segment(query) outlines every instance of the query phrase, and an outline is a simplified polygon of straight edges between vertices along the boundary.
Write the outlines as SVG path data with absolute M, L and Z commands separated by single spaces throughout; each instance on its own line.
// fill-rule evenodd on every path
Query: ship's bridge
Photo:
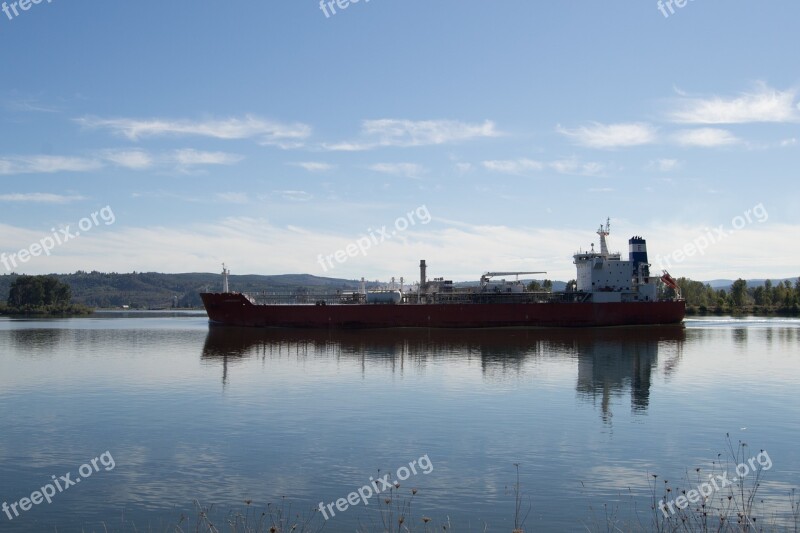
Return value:
M 594 247 L 588 252 L 579 252 L 573 255 L 577 271 L 576 282 L 577 291 L 591 293 L 594 302 L 633 301 L 641 300 L 650 301 L 656 298 L 657 283 L 649 276 L 649 266 L 647 262 L 646 241 L 640 237 L 634 237 L 628 242 L 630 247 L 628 260 L 621 260 L 621 253 L 609 253 L 606 240 L 610 232 L 610 221 L 605 226 L 601 225 L 597 233 L 600 238 L 600 252 L 595 251 Z
M 633 261 L 622 261 L 619 254 L 610 254 L 606 256 L 592 252 L 590 253 L 579 253 L 574 255 L 574 263 L 577 269 L 577 290 L 587 292 L 612 292 L 631 291 L 632 285 Z

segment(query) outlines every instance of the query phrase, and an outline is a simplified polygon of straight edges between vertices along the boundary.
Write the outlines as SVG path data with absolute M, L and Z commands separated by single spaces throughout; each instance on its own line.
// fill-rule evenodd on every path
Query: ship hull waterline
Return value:
M 598 327 L 644 325 L 664 325 L 681 323 L 685 316 L 685 300 L 670 301 L 595 303 L 591 302 L 571 303 L 421 304 L 264 305 L 255 305 L 240 293 L 202 293 L 201 297 L 212 324 L 251 327 L 304 328 L 394 328 L 398 327 L 449 328 L 548 327 Z

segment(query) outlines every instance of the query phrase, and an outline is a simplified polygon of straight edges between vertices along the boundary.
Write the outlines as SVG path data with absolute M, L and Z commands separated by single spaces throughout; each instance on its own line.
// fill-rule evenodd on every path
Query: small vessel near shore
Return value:
M 662 276 L 651 275 L 645 239 L 636 235 L 630 239 L 628 257 L 624 261 L 619 253 L 609 253 L 607 243 L 610 227 L 608 222 L 597 231 L 600 238 L 600 251 L 576 252 L 573 257 L 577 272 L 575 283 L 564 291 L 531 290 L 518 280 L 518 275 L 541 274 L 545 272 L 488 272 L 481 276 L 479 284 L 462 286 L 440 277 L 428 281 L 426 260 L 420 261 L 420 280 L 409 290 L 404 290 L 402 280 L 398 289 L 367 290 L 363 281 L 359 291 L 316 294 L 300 291 L 290 295 L 248 294 L 229 291 L 228 270 L 223 265 L 223 290 L 219 293 L 202 293 L 201 297 L 211 324 L 232 326 L 318 328 L 382 328 L 405 327 L 442 328 L 552 327 L 583 327 L 678 324 L 685 318 L 685 302 L 675 281 L 665 270 Z M 659 297 L 659 282 L 675 290 L 676 297 Z M 516 276 L 514 281 L 491 281 L 501 276 Z

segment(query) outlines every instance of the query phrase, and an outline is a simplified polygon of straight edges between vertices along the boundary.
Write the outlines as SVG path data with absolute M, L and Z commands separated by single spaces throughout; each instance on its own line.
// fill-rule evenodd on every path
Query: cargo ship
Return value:
M 664 270 L 662 275 L 651 275 L 645 239 L 636 235 L 630 239 L 627 259 L 623 260 L 620 253 L 609 253 L 607 239 L 610 233 L 610 221 L 596 231 L 600 239 L 600 250 L 578 251 L 573 257 L 577 272 L 576 278 L 564 291 L 532 290 L 518 279 L 520 275 L 543 274 L 547 272 L 485 272 L 478 283 L 470 285 L 457 284 L 443 278 L 427 279 L 427 261 L 420 260 L 420 280 L 406 289 L 402 277 L 398 288 L 395 283 L 379 290 L 367 290 L 363 277 L 358 291 L 316 294 L 302 289 L 290 294 L 261 293 L 247 294 L 229 291 L 229 270 L 223 265 L 222 292 L 200 294 L 211 325 L 294 328 L 488 328 L 515 327 L 590 327 L 679 324 L 685 317 L 685 304 L 676 281 Z M 673 289 L 674 297 L 659 296 L 660 282 Z M 507 281 L 503 276 L 514 276 Z

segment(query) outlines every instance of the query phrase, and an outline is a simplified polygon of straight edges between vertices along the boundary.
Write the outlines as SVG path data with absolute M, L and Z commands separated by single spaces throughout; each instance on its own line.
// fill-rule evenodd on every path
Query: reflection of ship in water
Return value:
M 480 360 L 484 372 L 516 372 L 526 359 L 546 352 L 548 335 L 543 333 L 553 330 L 511 329 L 496 330 L 488 329 L 464 330 L 415 328 L 399 329 L 348 330 L 294 329 L 220 327 L 211 326 L 207 335 L 202 356 L 205 361 L 218 361 L 223 363 L 223 384 L 227 379 L 228 366 L 248 357 L 269 358 L 291 356 L 314 357 L 332 357 L 357 361 L 366 369 L 367 365 L 390 365 L 394 371 L 402 372 L 406 366 L 447 357 L 463 360 Z
M 646 328 L 631 331 L 623 337 L 617 338 L 596 339 L 592 342 L 579 345 L 577 389 L 579 396 L 596 403 L 599 399 L 604 421 L 611 421 L 611 402 L 614 396 L 624 396 L 629 389 L 631 400 L 631 407 L 634 412 L 645 412 L 649 405 L 652 372 L 657 369 L 659 354 L 667 360 L 664 367 L 666 373 L 670 373 L 676 363 L 674 359 L 680 356 L 684 335 L 684 328 L 662 328 L 653 334 Z
M 665 356 L 664 371 L 669 373 L 677 361 L 686 334 L 682 325 L 674 326 L 652 327 L 569 329 L 506 329 L 456 330 L 434 329 L 336 330 L 261 329 L 256 328 L 210 327 L 201 358 L 208 363 L 223 363 L 223 383 L 227 382 L 228 366 L 250 357 L 269 359 L 291 356 L 309 358 L 335 358 L 356 361 L 365 369 L 369 366 L 390 366 L 393 372 L 403 372 L 408 367 L 440 359 L 479 360 L 485 379 L 502 379 L 518 375 L 523 369 L 525 362 L 532 359 L 559 359 L 578 362 L 577 390 L 580 397 L 595 402 L 600 398 L 604 419 L 610 417 L 610 400 L 630 389 L 632 408 L 636 411 L 646 410 L 649 402 L 651 372 L 657 365 L 659 355 Z

